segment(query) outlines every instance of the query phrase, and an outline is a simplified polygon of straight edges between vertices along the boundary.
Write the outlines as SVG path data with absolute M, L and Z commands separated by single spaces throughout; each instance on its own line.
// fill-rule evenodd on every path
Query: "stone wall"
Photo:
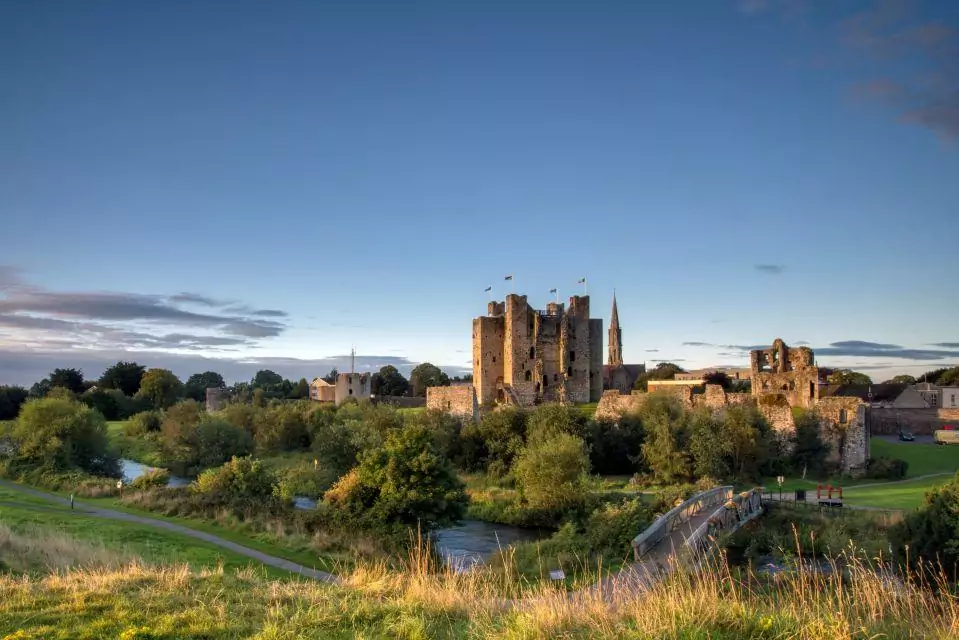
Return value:
M 897 434 L 900 429 L 918 435 L 931 435 L 935 430 L 940 429 L 947 425 L 951 425 L 959 429 L 959 409 L 906 409 L 882 408 L 873 406 L 868 408 L 868 421 L 870 432 L 874 434 Z
M 841 463 L 842 472 L 856 477 L 865 473 L 868 454 L 867 406 L 859 397 L 828 397 L 820 400 L 815 409 L 820 419 L 820 434 L 830 444 L 832 451 L 829 458 L 833 461 Z
M 638 409 L 649 394 L 639 391 L 634 391 L 629 394 L 623 394 L 616 390 L 608 390 L 603 392 L 600 400 L 594 413 L 594 419 L 599 420 L 616 421 L 624 414 Z
M 211 413 L 220 410 L 223 406 L 228 396 L 228 393 L 226 389 L 218 388 L 206 388 L 206 400 L 205 405 L 207 413 Z
M 479 404 L 492 404 L 496 399 L 497 383 L 504 381 L 504 368 L 503 351 L 505 327 L 505 319 L 503 315 L 495 316 L 478 317 L 473 320 L 473 375 Z
M 791 406 L 808 407 L 815 405 L 819 397 L 819 369 L 814 364 L 814 354 L 808 347 L 790 348 L 778 337 L 770 349 L 751 350 L 751 386 L 752 394 L 758 396 L 769 394 L 781 394 L 787 397 Z
M 590 387 L 589 402 L 597 402 L 600 398 L 603 392 L 602 355 L 602 344 L 603 324 L 601 319 L 590 318 L 589 323 L 589 347 L 590 369 L 589 373 Z
M 770 425 L 781 441 L 785 442 L 789 440 L 796 429 L 791 407 L 787 398 L 784 394 L 767 394 L 756 398 L 757 408 Z
M 373 398 L 374 404 L 380 404 L 389 405 L 398 408 L 417 408 L 426 406 L 426 399 L 422 397 L 410 396 L 386 396 L 380 395 Z
M 446 412 L 466 420 L 475 420 L 478 414 L 477 398 L 473 385 L 457 385 L 459 386 L 436 387 L 427 387 L 426 406 L 429 410 L 437 410 Z

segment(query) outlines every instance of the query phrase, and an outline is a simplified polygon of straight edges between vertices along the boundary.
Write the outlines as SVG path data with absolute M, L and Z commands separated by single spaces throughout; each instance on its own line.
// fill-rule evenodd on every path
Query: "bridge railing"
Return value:
M 714 510 L 702 525 L 701 525 L 689 536 L 680 552 L 682 561 L 696 560 L 712 543 L 721 531 L 734 531 L 744 524 L 762 513 L 763 495 L 761 487 L 737 494 Z
M 639 560 L 649 551 L 680 526 L 685 523 L 694 515 L 705 509 L 725 504 L 733 495 L 733 486 L 722 486 L 696 494 L 668 512 L 658 517 L 656 521 L 634 539 L 632 543 L 635 560 Z

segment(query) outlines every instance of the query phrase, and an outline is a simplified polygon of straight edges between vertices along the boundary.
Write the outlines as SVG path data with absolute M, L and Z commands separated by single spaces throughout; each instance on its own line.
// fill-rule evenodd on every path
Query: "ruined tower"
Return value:
M 612 367 L 617 367 L 623 365 L 622 354 L 622 342 L 621 327 L 619 322 L 616 298 L 614 292 L 613 297 L 611 317 L 608 335 L 608 351 L 607 364 Z
M 534 309 L 527 302 L 526 296 L 509 294 L 504 302 L 489 302 L 488 315 L 473 320 L 473 381 L 479 404 L 501 403 L 529 406 L 543 402 L 565 402 L 582 403 L 598 400 L 602 390 L 601 363 L 601 320 L 589 318 L 589 296 L 575 296 L 570 298 L 568 310 L 562 303 L 550 302 L 545 310 Z

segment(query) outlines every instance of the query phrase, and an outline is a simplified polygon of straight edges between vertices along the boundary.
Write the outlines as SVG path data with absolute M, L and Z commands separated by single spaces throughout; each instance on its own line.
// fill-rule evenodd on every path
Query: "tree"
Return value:
M 721 435 L 723 426 L 710 409 L 702 407 L 694 411 L 690 419 L 690 450 L 693 460 L 695 476 L 700 477 L 708 477 L 716 479 L 723 479 L 729 475 L 729 465 L 727 461 Z
M 329 384 L 336 384 L 338 373 L 337 369 L 334 367 L 329 373 L 322 377 L 323 380 Z
M 373 377 L 371 384 L 372 393 L 377 396 L 405 396 L 409 389 L 410 383 L 393 365 L 386 365 L 379 370 Z
M 910 375 L 906 374 L 900 374 L 885 382 L 884 384 L 902 384 L 913 385 L 917 383 L 916 378 Z
M 648 391 L 648 382 L 651 380 L 669 380 L 674 379 L 676 374 L 686 372 L 683 368 L 673 363 L 667 362 L 660 362 L 653 370 L 647 371 L 640 375 L 634 385 L 634 389 L 644 391 Z
M 827 377 L 828 384 L 843 385 L 868 385 L 872 384 L 872 380 L 868 375 L 848 369 L 838 369 Z
M 98 412 L 74 400 L 65 398 L 46 398 L 31 400 L 24 404 L 11 433 L 16 449 L 15 465 L 24 468 L 42 468 L 61 472 L 79 469 L 93 474 L 114 477 L 120 476 L 119 460 L 111 453 L 105 420 Z
M 33 384 L 28 393 L 29 398 L 41 398 L 45 397 L 49 394 L 51 387 L 50 380 L 46 378 Z
M 105 389 L 116 389 L 121 391 L 125 395 L 132 397 L 139 391 L 142 377 L 145 371 L 145 367 L 134 362 L 120 361 L 105 370 L 99 381 L 98 386 Z
M 217 502 L 239 507 L 263 507 L 276 499 L 275 491 L 277 480 L 274 474 L 265 467 L 261 461 L 245 457 L 233 457 L 220 467 L 209 469 L 200 474 L 192 488 L 194 492 L 208 497 Z
M 48 379 L 51 387 L 61 387 L 67 389 L 76 394 L 83 393 L 85 389 L 82 370 L 71 368 L 56 368 L 50 375 Z
M 940 386 L 959 386 L 959 367 L 954 367 L 947 370 L 940 375 L 936 384 Z
M 110 394 L 110 392 L 123 394 L 117 390 L 113 389 L 99 389 L 87 391 L 80 396 L 79 400 L 88 406 L 98 411 L 106 420 L 111 421 L 120 420 L 121 408 L 120 404 L 115 396 Z
M 325 500 L 350 519 L 375 526 L 381 523 L 390 523 L 411 526 L 421 525 L 426 531 L 454 523 L 463 517 L 468 500 L 464 485 L 448 462 L 438 451 L 432 434 L 422 425 L 412 424 L 389 434 L 383 446 L 365 453 L 358 467 L 341 478 L 325 495 Z
M 950 369 L 944 368 L 928 371 L 917 378 L 917 383 L 930 383 L 936 385 L 940 384 L 939 379 Z
M 718 443 L 722 448 L 727 457 L 730 471 L 735 478 L 742 480 L 760 478 L 760 468 L 770 455 L 770 446 L 769 439 L 770 429 L 764 418 L 754 406 L 728 406 L 722 413 L 720 436 Z
M 643 455 L 650 469 L 657 478 L 668 483 L 689 481 L 692 476 L 692 460 L 689 451 L 690 434 L 685 410 L 677 398 L 668 395 L 652 394 L 640 410 L 640 416 L 646 432 L 646 438 L 642 448 Z
M 426 388 L 434 386 L 450 386 L 450 380 L 448 375 L 432 364 L 427 362 L 419 365 L 412 370 L 410 378 L 410 383 L 413 388 L 413 395 L 422 397 L 426 395 Z
M 26 401 L 29 395 L 25 388 L 18 386 L 0 386 L 0 421 L 13 420 L 17 418 L 21 407 Z
M 193 399 L 199 402 L 204 402 L 206 398 L 206 389 L 210 388 L 225 389 L 226 385 L 222 375 L 213 371 L 207 371 L 202 373 L 192 374 L 186 383 L 184 391 L 186 397 Z
M 555 433 L 547 437 L 533 437 L 516 459 L 513 472 L 524 500 L 533 508 L 554 512 L 559 512 L 585 504 L 588 493 L 587 480 L 589 469 L 589 459 L 582 439 L 567 433 Z
M 179 428 L 173 428 L 165 419 L 163 426 L 163 443 L 162 452 L 164 465 L 177 475 L 192 476 L 207 468 L 218 466 L 235 456 L 240 457 L 252 454 L 253 444 L 251 437 L 244 429 L 232 425 L 222 420 L 203 414 L 195 425 L 181 424 Z
M 902 564 L 908 562 L 911 569 L 923 568 L 946 571 L 951 581 L 956 579 L 959 565 L 959 473 L 949 483 L 933 489 L 926 493 L 922 506 L 915 512 L 907 513 L 901 522 L 890 529 L 889 538 L 896 556 Z
M 270 370 L 259 370 L 255 375 L 251 383 L 254 388 L 270 388 L 274 386 L 282 384 L 284 380 L 280 375 Z
M 153 409 L 164 409 L 171 406 L 182 396 L 183 386 L 179 379 L 169 370 L 154 368 L 146 371 L 141 381 L 141 387 L 137 395 L 149 401 Z
M 467 423 L 461 433 L 463 452 L 463 465 L 468 470 L 485 470 L 495 476 L 505 475 L 509 470 L 515 456 L 525 444 L 527 429 L 527 414 L 523 411 L 510 406 L 503 409 L 486 413 L 478 423 Z
M 718 371 L 711 371 L 706 373 L 703 377 L 705 384 L 712 384 L 721 386 L 724 390 L 729 391 L 732 386 L 732 380 L 726 372 Z
M 826 460 L 830 451 L 830 447 L 821 436 L 819 416 L 814 412 L 804 412 L 795 419 L 795 432 L 793 438 L 794 445 L 791 456 L 796 473 L 810 473 L 816 476 L 824 471 Z
M 290 396 L 293 399 L 305 399 L 310 397 L 310 389 L 308 381 L 304 378 L 301 378 L 294 386 Z

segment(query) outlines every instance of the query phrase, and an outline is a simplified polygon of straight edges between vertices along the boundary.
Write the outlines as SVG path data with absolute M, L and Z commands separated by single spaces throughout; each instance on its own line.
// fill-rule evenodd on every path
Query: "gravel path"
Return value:
M 290 561 L 260 552 L 211 534 L 171 522 L 90 505 L 77 501 L 75 505 L 75 510 L 94 517 L 136 523 L 170 531 L 207 542 L 270 566 L 320 581 L 336 584 L 338 580 L 336 576 L 326 572 L 309 568 Z M 69 506 L 70 500 L 66 498 L 0 479 L 0 486 L 27 495 L 45 500 L 49 502 Z

